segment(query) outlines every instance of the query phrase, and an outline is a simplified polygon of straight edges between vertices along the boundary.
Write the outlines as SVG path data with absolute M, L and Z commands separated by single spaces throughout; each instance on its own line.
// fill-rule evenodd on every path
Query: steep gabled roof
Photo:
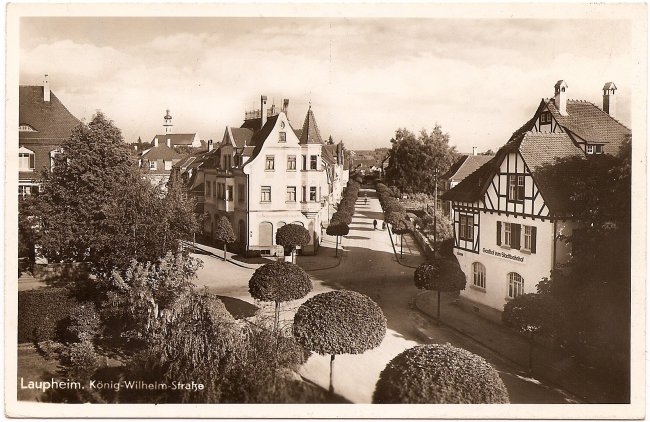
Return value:
M 475 171 L 466 177 L 455 187 L 443 194 L 442 199 L 465 202 L 473 202 L 482 199 L 493 177 L 498 173 L 500 165 L 506 154 L 513 152 L 519 152 L 528 166 L 550 210 L 558 211 L 563 209 L 568 200 L 559 194 L 561 190 L 547 181 L 536 179 L 536 171 L 546 165 L 553 164 L 559 159 L 574 156 L 583 157 L 584 153 L 575 143 L 569 133 L 558 133 L 523 131 L 517 130 L 509 141 L 500 149 L 495 156 Z
M 231 138 L 235 147 L 240 148 L 250 145 L 250 143 L 254 133 L 253 130 L 246 128 L 229 128 L 232 138 Z
M 50 101 L 45 103 L 43 93 L 43 86 L 19 86 L 19 124 L 31 126 L 35 131 L 33 132 L 19 132 L 19 140 L 40 140 L 45 141 L 50 140 L 61 141 L 70 137 L 72 131 L 80 122 L 77 118 L 72 115 L 56 96 L 52 91 L 50 94 Z
M 573 133 L 583 140 L 589 143 L 597 143 L 614 146 L 610 153 L 616 153 L 618 149 L 631 134 L 630 129 L 626 127 L 608 114 L 592 103 L 585 101 L 571 100 L 567 100 L 567 116 L 561 116 L 557 108 L 554 99 L 547 99 L 545 102 L 554 119 L 565 129 Z
M 484 164 L 488 162 L 494 156 L 464 154 L 460 159 L 456 161 L 449 170 L 440 178 L 455 181 L 460 181 L 475 171 Z
M 249 163 L 256 158 L 261 150 L 265 140 L 267 139 L 275 125 L 279 116 L 280 115 L 276 115 L 268 118 L 264 126 L 260 130 L 256 132 L 251 139 L 250 143 L 254 148 L 248 161 L 244 165 Z
M 322 150 L 322 159 L 327 163 L 331 165 L 334 165 L 336 161 L 335 159 L 336 149 L 336 145 L 331 145 L 327 144 L 329 145 L 323 145 Z
M 141 156 L 141 158 L 151 161 L 160 160 L 167 160 L 182 159 L 186 155 L 177 153 L 175 150 L 163 144 L 156 147 L 153 147 L 144 152 Z
M 300 137 L 299 138 L 301 144 L 314 144 L 318 143 L 323 144 L 323 141 L 320 134 L 316 121 L 314 114 L 310 106 L 304 121 Z

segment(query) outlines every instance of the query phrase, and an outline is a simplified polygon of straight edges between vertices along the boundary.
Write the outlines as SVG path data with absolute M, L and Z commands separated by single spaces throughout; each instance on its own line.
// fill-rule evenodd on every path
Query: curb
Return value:
M 522 364 L 504 355 L 495 349 L 463 331 L 444 321 L 442 319 L 438 320 L 435 316 L 430 314 L 425 310 L 421 309 L 418 303 L 418 298 L 428 293 L 425 291 L 418 293 L 414 296 L 413 303 L 415 309 L 426 317 L 434 321 L 440 325 L 444 326 L 470 339 L 481 346 L 500 357 L 502 359 L 509 362 L 524 371 L 526 370 Z M 575 398 L 577 398 L 584 403 L 588 404 L 593 403 L 585 397 L 572 391 L 558 383 L 541 376 L 538 373 L 534 374 L 535 378 L 542 380 L 550 386 L 561 389 Z
M 306 271 L 318 271 L 331 269 L 336 268 L 341 265 L 343 257 L 344 257 L 346 251 L 343 247 L 343 239 L 341 239 L 341 241 L 339 245 L 341 249 L 341 255 L 338 256 L 338 262 L 334 265 L 332 266 L 319 268 L 309 269 L 302 267 L 301 268 Z M 344 238 L 344 236 L 341 237 Z
M 209 250 L 197 246 L 198 244 L 193 245 L 187 244 L 188 248 L 196 250 L 209 255 L 213 257 L 217 258 L 223 261 L 223 256 L 220 256 Z M 242 268 L 251 269 L 255 270 L 260 266 L 250 266 L 250 264 L 246 264 L 238 261 L 233 260 L 227 257 L 225 261 L 226 262 L 230 263 Z

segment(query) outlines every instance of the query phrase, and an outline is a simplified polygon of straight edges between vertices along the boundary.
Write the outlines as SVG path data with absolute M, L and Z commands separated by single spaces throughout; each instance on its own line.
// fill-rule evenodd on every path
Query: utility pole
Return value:
M 433 246 L 434 257 L 438 256 L 437 255 L 437 207 L 438 185 L 438 172 L 439 174 L 438 168 L 434 168 L 434 184 L 435 182 L 434 189 L 434 248 Z

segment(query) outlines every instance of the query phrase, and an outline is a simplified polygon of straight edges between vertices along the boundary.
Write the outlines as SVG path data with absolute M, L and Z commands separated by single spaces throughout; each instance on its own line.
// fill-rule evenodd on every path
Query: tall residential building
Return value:
M 542 100 L 532 118 L 516 131 L 495 156 L 443 195 L 443 199 L 451 201 L 454 226 L 454 252 L 468 279 L 468 288 L 461 293 L 462 298 L 489 312 L 500 312 L 507 301 L 523 293 L 535 293 L 538 282 L 544 277 L 549 277 L 551 270 L 567 262 L 571 256 L 571 247 L 561 240 L 561 236 L 569 236 L 582 225 L 567 213 L 568 198 L 559 194 L 561 190 L 538 177 L 538 172 L 543 166 L 553 164 L 557 159 L 565 157 L 587 157 L 594 154 L 616 154 L 624 143 L 631 138 L 631 131 L 614 118 L 613 97 L 617 88 L 610 82 L 603 87 L 604 96 L 603 109 L 587 101 L 567 99 L 567 82 L 557 81 L 554 98 Z
M 308 229 L 311 235 L 311 243 L 302 249 L 302 253 L 315 253 L 320 243 L 321 229 L 327 221 L 328 203 L 334 200 L 334 191 L 340 191 L 340 187 L 336 188 L 330 186 L 337 174 L 341 175 L 336 179 L 339 184 L 344 180 L 342 170 L 336 167 L 328 177 L 328 166 L 335 167 L 343 164 L 336 164 L 328 151 L 323 151 L 323 142 L 311 105 L 308 111 L 301 129 L 295 131 L 287 117 L 289 100 L 284 100 L 281 108 L 275 106 L 267 107 L 267 96 L 261 96 L 260 109 L 245 113 L 245 119 L 241 127 L 226 127 L 223 139 L 212 164 L 202 166 L 205 192 L 204 208 L 207 215 L 204 228 L 207 233 L 213 233 L 215 222 L 220 215 L 226 215 L 231 222 L 241 246 L 247 251 L 258 250 L 264 255 L 280 255 L 283 249 L 276 244 L 275 237 L 278 228 L 286 224 L 299 224 Z
M 19 154 L 18 158 L 19 168 L 19 195 L 23 196 L 38 191 L 40 183 L 40 175 L 43 171 L 52 169 L 54 157 L 57 153 L 63 141 L 69 138 L 73 129 L 81 122 L 73 116 L 50 89 L 48 75 L 46 75 L 42 86 L 19 86 Z

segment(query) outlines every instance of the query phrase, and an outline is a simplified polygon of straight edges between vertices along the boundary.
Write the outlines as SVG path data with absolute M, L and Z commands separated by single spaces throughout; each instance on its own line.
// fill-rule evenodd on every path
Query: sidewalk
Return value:
M 194 243 L 185 241 L 187 247 L 191 249 L 196 249 L 200 253 L 206 253 L 223 260 L 224 251 L 221 249 L 195 242 Z M 252 269 L 256 269 L 262 266 L 264 264 L 256 264 L 248 263 L 237 260 L 232 257 L 238 255 L 230 252 L 226 252 L 226 261 L 233 264 L 243 268 Z
M 420 248 L 410 232 L 403 235 L 402 239 L 400 241 L 400 235 L 397 235 L 391 232 L 390 229 L 386 229 L 387 235 L 390 237 L 393 244 L 393 250 L 398 263 L 403 266 L 415 269 L 422 263 L 426 262 L 426 258 L 422 256 Z M 396 237 L 398 241 L 394 241 Z
M 535 344 L 533 351 L 533 376 L 555 384 L 589 403 L 621 403 L 628 398 L 628 387 L 614 382 L 603 374 L 581 364 L 560 350 Z M 528 366 L 528 339 L 504 326 L 495 323 L 462 308 L 451 295 L 443 294 L 441 298 L 441 323 L 471 338 L 485 347 L 524 368 Z M 424 291 L 415 296 L 415 307 L 421 312 L 435 319 L 437 292 L 431 291 Z

